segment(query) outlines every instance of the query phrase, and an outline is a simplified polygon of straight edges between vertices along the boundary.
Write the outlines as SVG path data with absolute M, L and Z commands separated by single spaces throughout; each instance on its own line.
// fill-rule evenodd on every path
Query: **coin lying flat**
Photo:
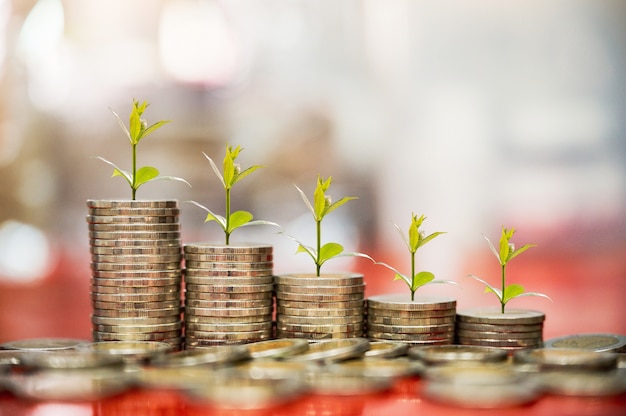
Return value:
M 517 325 L 522 324 L 539 324 L 544 322 L 545 318 L 545 314 L 538 311 L 519 309 L 507 309 L 505 313 L 501 313 L 493 308 L 477 308 L 457 312 L 457 320 L 460 322 L 465 322 L 483 324 L 493 324 L 500 325 L 508 323 Z
M 96 216 L 139 216 L 143 217 L 162 216 L 177 216 L 181 213 L 179 208 L 128 208 L 124 207 L 112 208 L 98 208 L 94 207 L 89 209 L 89 214 Z
M 543 390 L 550 394 L 567 396 L 590 397 L 595 397 L 612 396 L 626 393 L 626 377 L 624 373 L 619 370 L 614 370 L 610 371 L 554 371 L 540 372 L 534 376 Z
M 424 366 L 421 362 L 404 359 L 392 359 L 374 358 L 370 357 L 369 359 L 355 359 L 343 361 L 339 363 L 335 363 L 327 367 L 329 372 L 335 372 L 338 374 L 351 375 L 363 377 L 386 377 L 394 379 L 404 377 L 413 376 L 424 372 Z
M 350 286 L 363 284 L 363 275 L 358 273 L 350 274 L 337 274 L 329 273 L 322 276 L 308 275 L 307 274 L 281 275 L 275 277 L 275 283 L 278 285 L 301 286 L 315 287 L 316 286 Z
M 267 263 L 271 264 L 273 260 L 273 254 L 269 253 L 257 254 L 230 253 L 220 254 L 215 253 L 211 254 L 205 254 L 185 252 L 185 259 L 191 261 L 198 262 L 221 263 Z
M 144 235 L 139 235 L 137 239 L 106 239 L 90 238 L 89 243 L 90 247 L 94 248 L 98 247 L 105 248 L 103 247 L 116 248 L 127 248 L 140 247 L 144 248 L 155 247 L 181 247 L 181 241 L 178 237 L 169 239 L 158 236 L 155 238 L 140 239 Z
M 516 362 L 539 365 L 541 369 L 584 370 L 595 371 L 613 369 L 617 367 L 618 354 L 606 352 L 597 352 L 588 350 L 576 349 L 559 349 L 541 348 L 538 349 L 519 351 L 514 354 L 514 358 Z
M 37 351 L 48 351 L 72 349 L 81 344 L 87 342 L 87 340 L 67 338 L 34 338 L 32 339 L 28 339 L 12 341 L 1 344 L 0 348 L 14 350 Z
M 150 361 L 150 366 L 161 367 L 177 367 L 198 366 L 211 365 L 216 366 L 230 364 L 249 359 L 250 355 L 248 349 L 243 346 L 214 346 L 212 347 L 206 347 L 201 349 L 181 351 L 159 356 Z
M 370 341 L 370 349 L 364 353 L 365 358 L 394 358 L 404 356 L 407 352 L 409 348 L 408 344 L 402 342 L 386 341 Z
M 307 340 L 293 338 L 295 339 L 281 339 L 271 340 L 247 344 L 246 346 L 251 357 L 255 359 L 266 358 L 282 358 L 297 354 L 302 353 L 308 350 L 309 344 Z
M 236 243 L 227 245 L 207 242 L 205 243 L 184 244 L 184 250 L 186 253 L 207 254 L 271 254 L 273 250 L 273 246 L 254 244 Z
M 322 286 L 318 285 L 314 286 L 294 285 L 277 284 L 276 289 L 286 293 L 315 294 L 338 295 L 364 293 L 365 288 L 365 284 L 361 284 L 337 286 Z
M 184 281 L 189 284 L 223 286 L 236 285 L 234 286 L 245 285 L 270 285 L 273 289 L 273 276 L 199 276 L 192 274 L 191 275 L 187 274 Z
M 364 330 L 358 330 L 347 332 L 338 331 L 336 332 L 314 332 L 292 331 L 284 330 L 280 328 L 276 328 L 276 336 L 279 338 L 303 338 L 315 341 L 325 341 L 339 339 L 347 339 L 360 338 L 364 336 Z
M 400 311 L 410 310 L 422 311 L 429 310 L 448 310 L 456 307 L 456 300 L 447 297 L 425 296 L 420 298 L 419 302 L 410 302 L 408 295 L 402 294 L 398 294 L 396 295 L 389 295 L 373 296 L 368 298 L 367 301 L 368 308 L 373 309 L 396 310 L 402 310 Z
M 329 340 L 311 343 L 308 349 L 302 353 L 291 356 L 287 360 L 300 361 L 311 361 L 334 362 L 362 356 L 369 348 L 369 341 L 364 338 L 352 338 L 346 339 Z
M 612 352 L 619 353 L 626 352 L 626 335 L 594 333 L 592 334 L 578 334 L 555 338 L 549 340 L 544 343 L 545 348 L 569 348 L 582 349 L 600 352 Z
M 86 201 L 88 208 L 129 208 L 133 209 L 154 208 L 178 208 L 178 201 L 174 200 L 94 200 L 90 199 Z
M 21 357 L 21 365 L 32 368 L 43 369 L 71 369 L 92 368 L 121 365 L 123 362 L 121 358 L 116 356 L 100 354 L 92 351 L 87 351 L 72 349 L 67 350 L 41 351 L 24 351 Z
M 407 351 L 407 355 L 411 358 L 417 359 L 429 364 L 440 364 L 466 362 L 503 362 L 508 358 L 508 353 L 501 349 L 489 347 L 454 345 L 442 345 L 438 346 L 434 346 L 412 347 Z
M 144 241 L 148 240 L 153 241 L 164 241 L 175 240 L 180 241 L 181 235 L 180 230 L 170 231 L 156 231 L 146 230 L 138 231 L 111 230 L 107 231 L 90 231 L 88 235 L 91 242 L 95 241 L 110 240 L 120 241 L 120 244 L 129 244 L 133 241 Z
M 361 375 L 349 374 L 342 374 L 335 371 L 327 371 L 320 370 L 306 373 L 306 383 L 308 390 L 317 395 L 350 396 L 363 396 L 383 392 L 391 388 L 392 384 L 392 379 L 388 377 L 378 376 L 369 376 L 365 377 Z

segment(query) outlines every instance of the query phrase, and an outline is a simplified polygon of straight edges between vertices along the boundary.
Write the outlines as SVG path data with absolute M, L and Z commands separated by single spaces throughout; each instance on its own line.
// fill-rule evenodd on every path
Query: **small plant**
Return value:
M 127 181 L 131 188 L 132 200 L 136 200 L 136 193 L 139 187 L 148 182 L 156 180 L 173 180 L 183 182 L 190 186 L 188 182 L 181 178 L 170 176 L 159 176 L 159 171 L 155 168 L 151 166 L 145 166 L 137 169 L 137 147 L 140 141 L 168 122 L 170 120 L 165 120 L 159 121 L 149 126 L 145 120 L 140 118 L 149 104 L 145 101 L 141 104 L 133 98 L 133 107 L 130 114 L 129 121 L 129 128 L 127 128 L 119 116 L 115 112 L 111 110 L 116 119 L 128 138 L 132 148 L 132 171 L 128 172 L 118 167 L 118 166 L 104 158 L 100 156 L 96 157 L 114 168 L 112 177 L 121 176 Z
M 511 260 L 530 248 L 536 246 L 535 244 L 527 244 L 517 249 L 510 241 L 515 232 L 515 228 L 508 229 L 503 226 L 499 244 L 499 250 L 497 250 L 490 240 L 485 236 L 484 237 L 487 241 L 492 252 L 498 260 L 501 266 L 501 289 L 492 286 L 484 280 L 472 275 L 469 276 L 475 279 L 486 285 L 485 293 L 494 293 L 498 298 L 501 304 L 501 312 L 505 313 L 505 305 L 512 299 L 524 296 L 537 296 L 544 297 L 551 300 L 547 295 L 535 292 L 525 292 L 523 285 L 515 284 L 506 285 L 506 266 Z
M 328 260 L 339 257 L 362 257 L 367 258 L 373 261 L 373 259 L 365 254 L 354 252 L 344 252 L 343 246 L 337 243 L 329 242 L 322 245 L 321 240 L 321 228 L 322 220 L 331 212 L 351 200 L 358 199 L 357 197 L 344 197 L 335 202 L 326 193 L 332 182 L 332 176 L 325 179 L 318 175 L 317 184 L 314 192 L 313 205 L 309 200 L 303 191 L 296 185 L 294 185 L 300 194 L 303 200 L 313 216 L 316 223 L 316 247 L 314 248 L 306 245 L 300 242 L 293 237 L 287 236 L 298 243 L 297 253 L 307 253 L 313 260 L 316 266 L 316 275 L 320 277 L 321 267 Z
M 456 282 L 445 280 L 435 280 L 435 275 L 431 272 L 426 271 L 416 272 L 416 267 L 415 256 L 418 249 L 438 236 L 446 233 L 442 232 L 435 232 L 427 236 L 419 229 L 425 219 L 425 215 L 418 216 L 412 212 L 412 219 L 408 230 L 408 234 L 404 234 L 398 225 L 393 224 L 400 234 L 408 249 L 411 256 L 411 274 L 407 275 L 402 273 L 395 268 L 385 263 L 381 262 L 375 263 L 386 267 L 396 273 L 394 280 L 402 280 L 408 285 L 411 295 L 411 301 L 414 301 L 415 292 L 421 287 L 429 284 L 444 283 L 456 284 Z
M 223 162 L 223 172 L 222 174 L 213 160 L 203 152 L 203 154 L 208 160 L 213 170 L 219 179 L 223 186 L 225 191 L 225 216 L 220 216 L 197 202 L 189 201 L 208 212 L 205 222 L 214 221 L 218 223 L 225 233 L 225 242 L 227 246 L 230 242 L 230 236 L 235 229 L 245 226 L 256 225 L 269 225 L 278 226 L 278 224 L 272 222 L 260 220 L 253 220 L 253 214 L 247 211 L 239 211 L 231 212 L 231 190 L 235 184 L 253 172 L 262 167 L 259 165 L 252 166 L 242 171 L 240 165 L 235 163 L 236 158 L 243 149 L 239 146 L 233 149 L 232 146 L 226 146 L 226 153 Z

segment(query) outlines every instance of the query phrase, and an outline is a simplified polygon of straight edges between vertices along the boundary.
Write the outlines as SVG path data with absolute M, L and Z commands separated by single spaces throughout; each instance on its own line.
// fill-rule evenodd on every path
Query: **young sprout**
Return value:
M 317 183 L 313 198 L 313 205 L 309 200 L 304 192 L 296 185 L 295 186 L 309 210 L 312 214 L 316 224 L 316 248 L 308 246 L 289 236 L 287 236 L 298 243 L 297 253 L 307 253 L 313 260 L 316 266 L 316 275 L 320 277 L 321 267 L 328 260 L 339 257 L 362 257 L 367 258 L 373 261 L 373 259 L 365 254 L 354 252 L 344 252 L 344 247 L 339 243 L 329 242 L 322 245 L 321 228 L 323 219 L 330 213 L 339 207 L 351 200 L 358 199 L 355 197 L 344 197 L 334 202 L 330 196 L 326 194 L 332 182 L 332 176 L 325 179 L 318 175 Z
M 512 299 L 524 296 L 537 296 L 544 297 L 551 300 L 547 295 L 535 292 L 525 292 L 523 285 L 515 284 L 506 285 L 506 266 L 511 260 L 530 248 L 536 246 L 535 244 L 527 244 L 517 249 L 510 241 L 515 232 L 515 228 L 508 229 L 503 226 L 499 244 L 499 249 L 496 248 L 488 238 L 484 236 L 492 252 L 498 260 L 501 267 L 501 288 L 494 287 L 484 280 L 472 275 L 469 276 L 483 283 L 486 287 L 484 293 L 494 293 L 500 301 L 501 307 L 501 312 L 505 313 L 505 305 Z
M 132 201 L 136 199 L 136 193 L 139 187 L 148 182 L 156 180 L 173 180 L 183 182 L 190 186 L 188 182 L 181 178 L 170 176 L 159 176 L 159 171 L 155 168 L 151 166 L 145 166 L 137 169 L 137 147 L 140 141 L 168 122 L 170 120 L 162 120 L 148 126 L 146 121 L 140 118 L 149 104 L 145 101 L 141 104 L 133 98 L 133 105 L 129 119 L 129 128 L 127 128 L 119 116 L 115 112 L 111 110 L 130 142 L 132 150 L 132 170 L 129 172 L 122 169 L 113 163 L 102 157 L 98 156 L 96 157 L 114 168 L 112 177 L 121 176 L 127 181 L 131 188 Z
M 395 227 L 400 234 L 409 251 L 411 259 L 411 274 L 407 275 L 402 273 L 395 268 L 383 262 L 376 263 L 386 267 L 396 273 L 394 280 L 402 280 L 408 285 L 411 295 L 411 300 L 414 301 L 415 292 L 421 287 L 429 284 L 444 283 L 456 284 L 456 282 L 445 280 L 435 280 L 435 275 L 431 272 L 426 271 L 416 272 L 416 267 L 415 256 L 418 249 L 438 236 L 446 233 L 442 232 L 435 232 L 427 236 L 420 228 L 426 217 L 422 215 L 418 217 L 416 214 L 412 213 L 412 219 L 407 234 L 404 234 L 398 225 L 394 224 Z
M 227 246 L 230 242 L 230 236 L 235 229 L 245 226 L 256 225 L 269 225 L 278 226 L 278 224 L 272 222 L 260 220 L 253 220 L 253 216 L 250 212 L 241 210 L 239 211 L 231 212 L 231 191 L 234 185 L 253 172 L 263 166 L 255 165 L 243 170 L 235 162 L 240 152 L 244 149 L 239 146 L 233 149 L 232 146 L 227 145 L 226 152 L 223 162 L 223 174 L 219 169 L 213 160 L 203 152 L 203 154 L 208 160 L 214 172 L 222 184 L 225 192 L 225 216 L 218 215 L 202 205 L 193 201 L 189 201 L 208 212 L 205 222 L 214 221 L 218 223 L 225 233 L 225 242 Z

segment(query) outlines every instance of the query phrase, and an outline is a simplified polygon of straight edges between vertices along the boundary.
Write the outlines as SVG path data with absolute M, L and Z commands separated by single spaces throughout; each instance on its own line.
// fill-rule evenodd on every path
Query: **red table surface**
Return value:
M 533 402 L 525 405 L 505 408 L 485 409 L 463 408 L 434 402 L 424 398 L 421 392 L 424 384 L 420 378 L 400 379 L 391 390 L 377 394 L 346 396 L 306 395 L 288 403 L 255 410 L 227 409 L 217 408 L 208 404 L 195 401 L 178 392 L 161 390 L 132 390 L 119 395 L 92 402 L 43 402 L 20 399 L 8 393 L 0 393 L 0 416 L 170 416 L 271 416 L 305 415 L 310 416 L 399 416 L 404 415 L 453 416 L 489 415 L 508 416 L 626 416 L 626 394 L 606 397 L 578 397 L 543 395 Z

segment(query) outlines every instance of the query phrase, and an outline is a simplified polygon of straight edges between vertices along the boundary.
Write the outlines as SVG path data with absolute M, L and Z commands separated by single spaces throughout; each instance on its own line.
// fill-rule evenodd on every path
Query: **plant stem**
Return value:
M 501 313 L 503 313 L 504 315 L 505 309 L 505 305 L 506 303 L 504 302 L 505 290 L 505 267 L 507 267 L 503 264 L 501 267 L 502 273 L 501 271 L 502 279 L 502 290 L 501 309 Z
M 317 238 L 316 257 L 317 255 L 316 264 L 316 273 L 319 278 L 321 271 L 320 257 L 321 259 L 321 220 L 316 220 L 316 232 Z
M 415 253 L 413 250 L 411 253 L 411 289 L 410 287 L 411 295 L 411 301 L 415 300 L 414 299 L 415 291 L 414 286 L 415 288 L 415 281 L 414 283 L 415 277 Z
M 136 175 L 136 148 L 137 144 L 132 144 L 132 180 L 133 182 L 131 187 L 132 191 L 132 200 L 136 200 L 136 189 L 137 191 L 136 182 L 137 182 Z
M 230 229 L 230 208 L 231 204 L 230 197 L 230 188 L 226 188 L 226 198 L 225 196 L 226 204 L 226 224 L 225 237 L 225 241 L 226 245 L 229 245 Z

